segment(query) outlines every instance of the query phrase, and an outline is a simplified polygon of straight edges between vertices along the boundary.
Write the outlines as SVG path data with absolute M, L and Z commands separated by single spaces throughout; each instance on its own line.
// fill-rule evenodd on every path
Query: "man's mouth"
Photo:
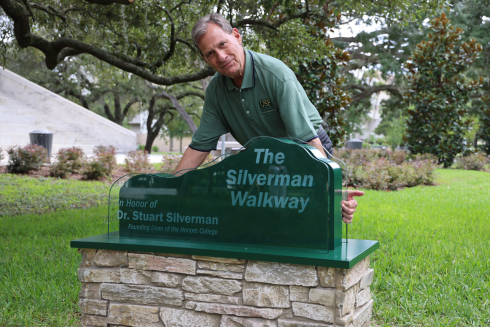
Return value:
M 220 68 L 224 69 L 230 66 L 233 61 L 231 61 L 229 62 Z

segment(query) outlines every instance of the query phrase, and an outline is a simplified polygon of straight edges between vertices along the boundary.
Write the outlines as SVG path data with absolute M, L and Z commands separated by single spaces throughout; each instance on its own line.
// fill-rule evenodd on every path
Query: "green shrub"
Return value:
M 7 167 L 7 172 L 16 173 L 22 173 L 37 169 L 43 164 L 49 160 L 47 151 L 44 147 L 37 145 L 28 145 L 24 147 L 15 146 L 17 147 L 10 147 L 7 151 L 9 157 L 9 161 Z
M 168 173 L 170 174 L 174 172 L 179 162 L 182 157 L 182 155 L 163 155 L 162 160 L 162 166 L 160 170 L 161 172 Z
M 84 164 L 84 159 L 85 155 L 82 149 L 75 147 L 70 148 L 66 148 L 60 149 L 56 155 L 56 163 L 51 166 L 50 174 L 54 177 L 65 178 L 68 174 L 80 172 Z
M 153 152 L 158 152 L 159 151 L 159 147 L 157 146 L 153 146 L 152 149 Z
M 163 155 L 162 160 L 162 167 L 160 168 L 160 172 L 168 173 L 170 174 L 174 172 L 179 162 L 182 157 L 182 155 Z M 210 166 L 209 163 L 213 162 L 216 158 L 216 157 L 210 154 L 205 158 L 205 159 L 202 164 L 203 165 L 207 167 Z M 217 162 L 215 162 L 211 165 L 213 165 Z
M 472 94 L 482 87 L 483 81 L 482 76 L 477 80 L 470 80 L 465 72 L 478 57 L 483 48 L 476 40 L 463 37 L 463 29 L 453 26 L 443 12 L 440 17 L 431 20 L 429 27 L 432 31 L 428 36 L 428 40 L 421 41 L 414 49 L 413 53 L 404 66 L 408 71 L 407 76 L 408 85 L 404 96 L 406 111 L 408 115 L 406 123 L 407 128 L 404 140 L 413 154 L 430 153 L 438 156 L 438 162 L 447 168 L 452 165 L 456 155 L 464 151 L 467 145 L 464 132 L 470 130 L 472 119 L 464 119 L 468 114 L 468 108 L 467 104 Z
M 110 176 L 117 164 L 115 154 L 115 148 L 112 146 L 96 146 L 94 149 L 95 156 L 85 163 L 82 173 L 85 179 L 98 179 L 104 176 Z
M 397 150 L 391 153 L 391 155 L 390 160 L 394 162 L 399 165 L 401 165 L 407 158 L 407 152 L 403 150 Z
M 144 150 L 145 149 L 145 145 L 138 145 L 138 150 Z
M 347 161 L 349 184 L 359 187 L 376 190 L 396 190 L 405 187 L 411 187 L 419 185 L 428 185 L 433 183 L 434 178 L 433 173 L 437 167 L 437 163 L 429 160 L 406 162 L 402 162 L 400 166 L 395 161 L 384 158 L 378 158 L 370 161 L 366 161 L 361 164 L 357 164 Z
M 372 161 L 376 158 L 378 158 L 378 151 L 374 150 L 366 149 L 360 149 L 356 150 L 349 150 L 350 154 L 348 160 L 348 161 L 354 165 L 362 165 L 368 162 Z
M 480 147 L 483 151 L 485 151 L 487 155 L 490 155 L 490 96 L 486 95 L 482 97 L 482 106 L 480 112 L 480 127 L 478 132 L 478 136 L 484 141 L 484 145 Z
M 418 161 L 428 160 L 434 162 L 438 162 L 438 157 L 435 155 L 428 153 L 424 153 L 422 154 L 416 154 L 415 156 L 415 160 Z
M 99 162 L 103 164 L 106 170 L 106 175 L 110 175 L 117 164 L 116 158 L 115 155 L 115 147 L 111 146 L 96 146 L 94 149 L 95 157 Z
M 469 170 L 475 170 L 479 171 L 483 170 L 483 169 L 488 162 L 488 160 L 486 156 L 482 154 L 476 153 L 478 154 L 474 154 L 467 156 L 457 158 L 456 163 L 456 168 L 460 169 Z
M 86 163 L 82 172 L 83 175 L 85 179 L 99 179 L 105 176 L 107 176 L 107 171 L 105 165 L 95 157 L 86 162 Z
M 149 173 L 154 171 L 154 168 L 152 164 L 150 164 L 148 152 L 144 151 L 138 150 L 129 152 L 126 157 L 125 162 L 127 170 L 131 173 Z

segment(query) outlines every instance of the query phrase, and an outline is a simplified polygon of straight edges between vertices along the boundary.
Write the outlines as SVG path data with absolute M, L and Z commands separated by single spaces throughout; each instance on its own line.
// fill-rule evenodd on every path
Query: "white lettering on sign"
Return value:
M 254 195 L 249 195 L 247 191 L 243 193 L 239 191 L 235 193 L 235 191 L 231 191 L 232 201 L 232 206 L 262 207 L 277 208 L 286 208 L 286 206 L 291 209 L 298 209 L 299 214 L 304 211 L 309 201 L 309 198 L 304 199 L 303 197 L 298 198 L 298 197 L 270 196 L 268 192 L 259 192 L 258 198 Z
M 284 153 L 280 152 L 274 155 L 275 154 L 268 150 L 270 149 L 258 149 L 258 148 L 254 150 L 257 154 L 255 163 L 258 164 L 260 163 L 261 154 L 264 153 L 263 162 L 263 164 L 273 164 L 273 160 L 275 164 L 282 164 L 284 161 L 285 157 Z
M 248 173 L 248 170 L 241 170 L 237 171 L 232 169 L 227 171 L 227 178 L 226 182 L 231 185 L 252 185 L 259 184 L 257 185 L 278 186 L 308 187 L 313 187 L 313 175 L 295 175 L 291 176 L 288 174 L 268 174 L 267 176 L 264 174 L 254 174 Z
M 218 225 L 219 222 L 218 217 L 194 216 L 190 216 L 182 215 L 179 213 L 166 213 L 166 215 L 163 213 L 156 214 L 152 213 L 146 213 L 139 211 L 133 211 L 132 214 L 133 214 L 132 218 L 134 221 L 138 221 L 167 222 L 186 223 L 199 224 Z M 117 219 L 122 220 L 128 220 L 130 219 L 127 213 L 121 210 L 117 210 Z

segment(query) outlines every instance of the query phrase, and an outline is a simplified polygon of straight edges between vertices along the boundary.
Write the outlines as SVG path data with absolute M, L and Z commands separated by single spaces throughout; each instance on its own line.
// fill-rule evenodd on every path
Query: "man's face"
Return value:
M 198 44 L 203 56 L 203 58 L 210 66 L 223 75 L 233 79 L 243 77 L 245 65 L 245 58 L 244 51 L 241 45 L 242 41 L 241 37 L 237 29 L 233 29 L 232 33 L 228 34 L 217 25 L 211 22 L 207 27 L 207 32 L 199 39 Z

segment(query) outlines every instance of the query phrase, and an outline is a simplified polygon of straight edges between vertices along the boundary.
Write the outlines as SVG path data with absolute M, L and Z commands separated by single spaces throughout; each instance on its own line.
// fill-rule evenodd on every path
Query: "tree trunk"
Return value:
M 146 151 L 150 154 L 151 154 L 152 148 L 152 146 L 156 138 L 157 136 L 158 138 L 158 133 L 150 133 L 150 131 L 148 131 L 147 138 L 146 137 L 145 151 Z
M 114 114 L 115 120 L 114 122 L 122 126 L 124 117 L 122 116 L 120 100 L 119 94 L 116 92 L 113 93 L 114 101 L 114 108 L 115 116 Z
M 173 137 L 170 137 L 170 151 L 173 151 Z
M 192 134 L 197 130 L 197 127 L 194 122 L 190 116 L 180 104 L 177 99 L 177 98 L 171 95 L 164 91 L 162 91 L 162 93 L 166 98 L 170 100 L 175 108 L 181 116 L 188 126 Z

